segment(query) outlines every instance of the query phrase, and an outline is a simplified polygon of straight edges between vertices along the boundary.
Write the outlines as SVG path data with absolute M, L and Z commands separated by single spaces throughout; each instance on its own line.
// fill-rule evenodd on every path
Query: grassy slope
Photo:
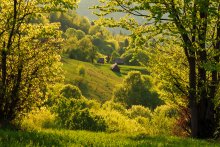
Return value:
M 56 130 L 44 130 L 37 132 L 26 132 L 8 131 L 0 130 L 0 146 L 18 146 L 16 147 L 23 146 L 179 146 L 177 147 L 184 146 L 182 147 L 189 146 L 195 147 L 206 146 L 220 146 L 220 144 L 216 142 L 210 142 L 202 140 L 187 139 L 183 139 L 176 137 L 155 136 L 151 136 L 140 134 L 124 134 L 114 133 L 110 134 L 104 133 L 97 133 L 85 131 L 78 131 Z
M 142 72 L 146 71 L 143 67 L 131 66 L 120 66 L 121 68 L 121 74 L 115 73 L 110 70 L 110 64 L 103 64 L 105 65 L 97 64 L 93 64 L 85 62 L 75 60 L 66 58 L 65 57 L 62 59 L 64 67 L 63 68 L 65 72 L 65 82 L 68 83 L 72 84 L 75 79 L 83 79 L 87 86 L 87 88 L 83 89 L 81 89 L 84 95 L 88 98 L 93 98 L 101 101 L 105 101 L 110 99 L 112 95 L 112 92 L 116 85 L 121 83 L 123 79 L 123 78 L 129 71 L 134 70 L 138 70 Z M 86 73 L 84 77 L 78 75 L 77 68 L 79 65 L 83 65 L 85 67 Z

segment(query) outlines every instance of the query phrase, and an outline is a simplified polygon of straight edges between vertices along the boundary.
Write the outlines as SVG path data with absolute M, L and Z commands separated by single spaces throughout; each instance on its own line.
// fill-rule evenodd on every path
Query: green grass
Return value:
M 129 71 L 136 70 L 146 73 L 145 67 L 131 66 L 120 65 L 121 71 L 121 73 L 115 73 L 110 70 L 110 68 L 111 64 L 93 64 L 76 60 L 70 59 L 63 57 L 62 60 L 63 64 L 63 68 L 65 72 L 65 82 L 68 83 L 73 84 L 75 80 L 76 81 L 80 81 L 81 82 L 81 86 L 79 86 L 84 96 L 91 99 L 95 99 L 100 101 L 103 102 L 107 100 L 111 99 L 113 90 L 117 84 L 119 84 L 122 82 L 123 78 Z M 83 77 L 78 74 L 77 67 L 81 65 L 84 66 L 86 71 L 86 73 L 84 77 Z
M 175 137 L 169 136 L 171 137 L 161 136 L 150 136 L 143 134 L 126 134 L 114 133 L 110 134 L 101 132 L 95 133 L 96 132 L 80 131 L 56 130 L 44 130 L 37 132 L 12 131 L 6 130 L 0 130 L 0 145 L 5 147 L 10 146 L 17 146 L 15 147 L 24 146 L 176 146 L 180 147 L 181 146 L 186 147 L 193 146 L 191 147 L 199 146 L 197 147 L 203 146 L 212 147 L 216 146 L 220 146 L 219 142 L 201 140 L 187 139 Z

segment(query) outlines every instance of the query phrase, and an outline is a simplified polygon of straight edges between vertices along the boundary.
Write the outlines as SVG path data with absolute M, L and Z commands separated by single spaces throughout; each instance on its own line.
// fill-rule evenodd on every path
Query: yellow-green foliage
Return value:
M 133 105 L 141 105 L 146 106 L 152 109 L 153 109 L 157 106 L 162 104 L 164 102 L 158 98 L 158 94 L 154 91 L 151 90 L 150 81 L 143 78 L 143 76 L 140 71 L 130 71 L 126 77 L 124 78 L 123 83 L 118 86 L 118 87 L 114 89 L 113 97 L 113 101 L 115 102 L 119 102 L 126 106 L 128 108 L 129 108 Z
M 154 134 L 172 134 L 173 127 L 175 126 L 175 120 L 176 122 L 174 110 L 171 106 L 165 105 L 161 105 L 163 106 L 159 106 L 154 110 L 153 115 L 151 122 L 151 124 L 154 129 L 152 130 Z
M 128 111 L 130 117 L 133 118 L 142 117 L 149 118 L 149 120 L 152 116 L 152 113 L 150 109 L 146 107 L 144 107 L 140 105 L 133 105 Z
M 54 128 L 56 127 L 55 120 L 55 114 L 52 114 L 49 110 L 45 108 L 41 108 L 41 109 L 34 110 L 32 111 L 24 117 L 21 123 L 21 128 L 25 130 L 40 130 L 44 128 Z
M 105 131 L 106 129 L 106 124 L 102 116 L 97 115 L 90 110 L 94 109 L 95 110 L 99 108 L 99 106 L 95 101 L 91 101 L 86 99 L 82 97 L 81 99 L 70 98 L 62 97 L 60 101 L 56 104 L 55 108 L 53 111 L 57 113 L 57 121 L 62 128 L 73 130 L 81 130 L 100 131 Z
M 135 120 L 131 119 L 128 117 L 115 110 L 112 110 L 108 111 L 100 109 L 101 110 L 94 112 L 98 115 L 102 116 L 104 119 L 107 125 L 107 132 L 121 132 L 125 133 L 140 132 L 145 131 L 145 129 L 138 123 Z
M 89 100 L 82 96 L 81 95 L 79 89 L 77 92 L 81 98 L 77 98 L 75 95 L 75 87 L 68 85 L 63 86 L 57 85 L 53 88 L 57 90 L 54 91 L 53 99 L 55 99 L 51 109 L 52 111 L 57 113 L 56 122 L 62 127 L 68 129 L 82 129 L 94 131 L 120 132 L 144 132 L 151 135 L 166 134 L 171 134 L 174 123 L 175 112 L 173 108 L 165 105 L 157 107 L 153 112 L 149 108 L 139 105 L 133 105 L 130 109 L 126 109 L 122 104 L 111 101 L 105 102 L 102 106 L 98 101 L 94 100 Z
M 60 94 L 63 94 L 61 95 L 67 98 L 71 98 L 80 99 L 82 98 L 82 94 L 78 87 L 68 84 L 67 85 L 63 85 L 65 86 L 61 89 Z
M 127 115 L 127 110 L 122 104 L 113 102 L 114 101 L 109 101 L 105 102 L 102 106 L 102 110 L 103 109 L 107 111 L 111 111 L 114 110 L 119 112 L 124 115 Z

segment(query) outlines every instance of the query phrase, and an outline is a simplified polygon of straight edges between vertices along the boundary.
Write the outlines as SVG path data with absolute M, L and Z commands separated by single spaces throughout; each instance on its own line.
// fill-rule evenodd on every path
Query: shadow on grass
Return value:
M 96 67 L 100 67 L 104 65 L 105 64 L 97 63 L 92 64 Z
M 122 77 L 123 74 L 119 72 L 116 72 L 112 71 L 113 73 L 119 77 Z M 111 70 L 111 69 L 110 68 L 110 70 Z
M 0 146 L 13 146 L 17 145 L 21 146 L 25 146 L 29 145 L 34 146 L 62 146 L 70 141 L 70 138 L 67 136 L 62 136 L 58 134 L 56 134 L 45 132 L 32 132 L 20 131 L 4 130 L 0 130 Z M 73 140 L 71 140 L 71 143 L 74 144 Z
M 210 142 L 203 140 L 196 140 L 188 138 L 181 138 L 169 136 L 150 136 L 143 133 L 143 134 L 128 136 L 124 136 L 120 134 L 113 134 L 86 132 L 80 131 L 82 132 L 73 131 L 75 132 L 68 132 L 56 130 L 49 130 L 41 132 L 29 132 L 21 131 L 1 130 L 0 128 L 0 146 L 38 146 L 178 146 L 176 147 L 182 146 L 186 147 L 193 146 L 219 146 L 219 142 Z
M 146 134 L 140 134 L 135 136 L 129 137 L 127 138 L 132 140 L 140 142 L 140 144 L 148 144 L 155 145 L 172 146 L 194 146 L 219 146 L 220 144 L 218 142 L 205 140 L 198 140 L 190 138 L 184 138 L 169 136 L 150 136 Z

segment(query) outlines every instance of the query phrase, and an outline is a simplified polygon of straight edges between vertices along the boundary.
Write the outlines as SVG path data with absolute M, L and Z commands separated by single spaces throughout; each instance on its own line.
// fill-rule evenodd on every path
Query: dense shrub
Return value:
M 72 85 L 66 84 L 68 85 L 57 85 L 54 87 L 49 89 L 48 92 L 48 97 L 50 97 L 48 100 L 47 104 L 50 108 L 56 115 L 56 124 L 57 124 L 62 128 L 80 130 L 102 131 L 106 130 L 106 124 L 104 120 L 101 116 L 95 114 L 93 110 L 93 109 L 96 110 L 100 109 L 100 104 L 94 100 L 89 100 L 82 96 L 82 94 L 78 87 Z
M 113 102 L 114 101 L 109 101 L 105 102 L 102 106 L 102 110 L 103 109 L 107 111 L 111 111 L 114 110 L 120 112 L 122 114 L 126 115 L 127 114 L 127 110 L 122 104 Z
M 89 101 L 90 100 L 82 99 L 71 99 L 63 98 L 58 105 L 56 112 L 58 114 L 58 118 L 59 124 L 63 127 L 68 129 L 81 130 L 101 131 L 105 131 L 106 129 L 106 125 L 104 119 L 100 116 L 94 114 L 89 108 L 90 106 L 91 108 L 93 107 Z
M 54 120 L 56 127 L 67 128 L 65 129 L 84 130 L 96 131 L 119 132 L 129 133 L 138 132 L 144 132 L 151 135 L 157 135 L 161 134 L 168 135 L 172 134 L 175 125 L 176 117 L 176 113 L 175 109 L 169 106 L 165 105 L 157 106 L 156 109 L 152 110 L 148 108 L 141 105 L 133 105 L 127 110 L 123 104 L 112 101 L 107 101 L 102 105 L 98 102 L 94 100 L 89 100 L 82 96 L 80 90 L 73 86 L 69 85 L 62 86 L 58 84 L 53 92 L 54 95 L 50 94 L 55 99 L 55 94 L 57 96 L 56 101 L 54 101 L 53 105 L 51 109 L 56 115 L 56 120 Z M 30 123 L 26 126 L 33 126 L 34 123 Z M 34 118 L 32 120 L 28 122 L 34 122 Z M 42 124 L 37 126 L 43 126 Z M 44 122 L 43 118 L 41 121 Z
M 83 65 L 79 65 L 77 68 L 78 73 L 79 75 L 84 77 L 86 73 L 85 67 Z
M 156 108 L 157 106 L 162 104 L 164 102 L 158 98 L 158 94 L 152 90 L 151 89 L 151 84 L 149 80 L 144 79 L 140 72 L 138 71 L 130 71 L 123 81 L 123 83 L 117 87 L 114 91 L 113 97 L 113 101 L 122 103 L 124 105 L 128 108 L 129 108 L 133 105 L 140 105 L 148 107 L 152 109 Z
M 130 117 L 132 118 L 143 117 L 151 119 L 152 115 L 152 113 L 150 109 L 146 107 L 144 107 L 140 105 L 133 105 L 128 111 Z
M 152 131 L 150 131 L 154 129 L 153 127 L 152 129 L 151 120 L 151 119 L 144 117 L 139 116 L 135 118 L 135 122 L 136 120 L 140 125 L 144 127 L 147 133 L 152 134 Z
M 42 108 L 40 109 L 34 110 L 30 112 L 30 113 L 25 116 L 21 122 L 21 129 L 28 130 L 40 130 L 44 128 L 54 128 L 58 126 L 55 123 L 55 114 L 51 113 L 48 109 L 44 108 Z
M 106 130 L 108 132 L 120 132 L 127 133 L 138 132 L 145 131 L 144 127 L 140 126 L 142 125 L 138 123 L 138 122 L 133 119 L 131 119 L 127 116 L 115 110 L 105 110 L 101 109 L 98 111 L 95 112 L 100 116 L 102 116 L 105 121 L 107 127 Z
M 162 105 L 160 106 L 159 106 L 154 110 L 153 115 L 151 122 L 151 123 L 155 129 L 154 130 L 154 134 L 167 134 L 171 135 L 172 133 L 173 127 L 174 129 L 176 119 L 175 117 L 176 113 L 175 115 L 175 109 L 170 106 L 166 105 Z
M 79 88 L 75 86 L 68 84 L 66 85 L 62 88 L 60 92 L 62 96 L 66 97 L 67 98 L 73 98 L 78 99 L 82 98 L 82 94 Z

